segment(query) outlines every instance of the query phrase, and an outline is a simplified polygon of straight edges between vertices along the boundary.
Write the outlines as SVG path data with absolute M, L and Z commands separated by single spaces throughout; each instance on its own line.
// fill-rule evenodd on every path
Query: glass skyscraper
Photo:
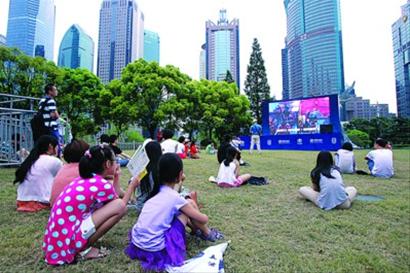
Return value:
M 344 74 L 340 6 L 339 0 L 285 0 L 284 2 L 287 19 L 287 36 L 285 40 L 286 46 L 282 52 L 283 84 L 283 98 L 291 98 L 315 96 L 331 94 L 341 94 L 344 90 Z
M 160 39 L 158 34 L 154 32 L 148 30 L 144 30 L 144 60 L 149 61 L 147 62 L 154 61 L 158 63 L 160 62 Z
M 5 36 L 0 34 L 0 46 L 6 46 L 6 37 Z
M 200 55 L 199 60 L 200 65 L 199 70 L 199 79 L 206 79 L 206 44 L 203 44 L 201 47 Z
M 396 87 L 397 109 L 398 116 L 401 117 L 410 118 L 410 17 L 410 0 L 401 8 L 402 12 L 402 16 L 392 25 L 393 41 Z
M 59 51 L 58 60 L 58 66 L 64 67 L 75 68 L 83 68 L 87 69 L 93 73 L 94 53 L 94 43 L 91 37 L 85 33 L 83 29 L 78 25 L 74 24 L 68 29 L 63 38 L 61 42 Z
M 53 60 L 54 54 L 54 43 L 55 21 L 55 7 L 54 0 L 10 0 L 7 33 L 7 47 L 16 47 L 23 51 L 26 54 L 30 56 L 38 55 L 39 56 L 43 55 L 47 60 Z
M 127 64 L 139 58 L 143 58 L 144 36 L 144 16 L 134 0 L 103 0 L 100 11 L 99 36 L 98 51 L 97 74 L 104 84 L 114 79 L 120 78 L 122 70 Z
M 220 17 L 216 25 L 211 21 L 206 21 L 206 78 L 210 80 L 221 81 L 225 79 L 227 71 L 229 70 L 238 87 L 240 82 L 239 51 L 239 19 L 233 19 L 230 23 L 226 17 L 226 10 L 220 10 Z

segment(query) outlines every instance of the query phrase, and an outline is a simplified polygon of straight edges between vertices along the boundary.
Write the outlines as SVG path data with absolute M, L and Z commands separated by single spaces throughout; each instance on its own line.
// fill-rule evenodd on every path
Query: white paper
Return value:
M 141 145 L 135 152 L 134 154 L 127 165 L 127 167 L 133 177 L 142 173 L 145 169 L 149 162 L 149 159 L 145 151 L 145 145 Z

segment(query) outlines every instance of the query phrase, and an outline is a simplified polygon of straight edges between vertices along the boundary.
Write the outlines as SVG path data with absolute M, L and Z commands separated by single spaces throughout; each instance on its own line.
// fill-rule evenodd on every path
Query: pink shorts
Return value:
M 220 187 L 227 188 L 237 187 L 241 186 L 244 182 L 243 181 L 240 177 L 236 177 L 238 178 L 234 181 L 230 183 L 226 182 L 218 182 L 218 186 Z

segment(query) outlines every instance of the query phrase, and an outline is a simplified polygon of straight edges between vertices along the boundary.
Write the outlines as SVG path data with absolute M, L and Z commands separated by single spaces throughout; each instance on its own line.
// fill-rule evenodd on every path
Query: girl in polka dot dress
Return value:
M 102 257 L 107 254 L 101 250 L 90 246 L 94 243 L 117 223 L 126 214 L 126 205 L 131 195 L 140 182 L 138 178 L 134 178 L 129 185 L 127 191 L 123 193 L 123 198 L 119 199 L 116 191 L 119 181 L 119 173 L 114 154 L 107 144 L 91 147 L 80 160 L 79 167 L 80 176 L 64 188 L 62 192 L 56 200 L 51 212 L 46 229 L 42 248 L 45 254 L 45 260 L 48 264 L 55 265 L 69 264 L 75 261 L 78 254 L 85 259 L 89 259 Z M 114 185 L 102 177 L 114 176 Z

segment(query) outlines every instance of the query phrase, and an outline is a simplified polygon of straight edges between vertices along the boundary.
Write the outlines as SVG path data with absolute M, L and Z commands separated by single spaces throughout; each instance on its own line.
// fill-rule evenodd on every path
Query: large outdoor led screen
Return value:
M 329 97 L 321 97 L 317 98 L 313 98 L 288 101 L 270 102 L 268 106 L 269 122 L 269 131 L 271 135 L 305 134 L 311 134 L 320 133 L 320 125 L 326 125 L 330 124 L 330 108 Z

